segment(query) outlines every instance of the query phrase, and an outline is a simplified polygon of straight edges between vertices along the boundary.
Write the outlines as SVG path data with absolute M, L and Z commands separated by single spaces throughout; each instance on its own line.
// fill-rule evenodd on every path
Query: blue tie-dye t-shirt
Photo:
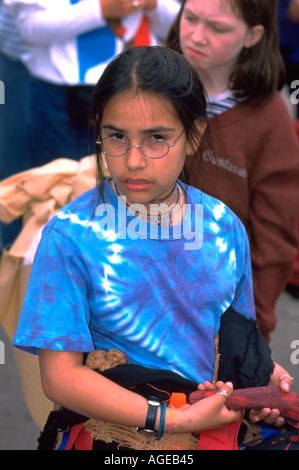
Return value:
M 86 352 L 116 348 L 124 352 L 129 362 L 152 368 L 171 370 L 199 383 L 214 378 L 214 338 L 219 329 L 221 315 L 231 306 L 239 313 L 248 318 L 255 318 L 248 239 L 242 223 L 224 204 L 192 187 L 187 187 L 187 212 L 182 224 L 162 233 L 155 225 L 141 220 L 123 204 L 110 187 L 109 180 L 103 183 L 105 204 L 100 200 L 97 188 L 91 189 L 70 203 L 54 216 L 44 229 L 32 269 L 26 297 L 13 344 L 27 352 L 38 353 L 38 348 Z

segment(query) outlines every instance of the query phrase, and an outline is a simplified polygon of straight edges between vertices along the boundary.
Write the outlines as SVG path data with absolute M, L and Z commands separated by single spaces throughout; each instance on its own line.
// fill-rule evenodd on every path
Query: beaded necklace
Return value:
M 147 208 L 144 205 L 144 210 L 137 210 L 133 207 L 130 207 L 135 204 L 131 202 L 125 202 L 127 209 L 134 213 L 136 217 L 138 217 L 147 222 L 150 223 L 161 226 L 172 226 L 174 222 L 174 214 L 182 210 L 183 204 L 183 192 L 179 184 L 177 182 L 168 195 L 160 199 L 153 200 L 148 203 L 150 207 L 148 212 Z M 114 192 L 119 196 L 124 203 L 123 198 L 124 194 L 122 194 L 117 186 L 113 180 Z M 171 203 L 169 201 L 176 189 L 177 197 L 175 202 Z M 168 206 L 168 210 L 164 212 L 162 211 L 160 205 L 162 202 L 162 209 Z M 138 206 L 142 206 L 139 203 Z

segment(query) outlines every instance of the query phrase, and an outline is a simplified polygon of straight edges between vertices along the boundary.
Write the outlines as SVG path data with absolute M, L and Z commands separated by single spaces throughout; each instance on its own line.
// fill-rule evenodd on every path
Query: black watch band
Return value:
M 149 432 L 155 432 L 154 429 L 157 413 L 160 403 L 159 399 L 153 396 L 152 396 L 148 398 L 148 411 L 145 426 L 144 431 Z

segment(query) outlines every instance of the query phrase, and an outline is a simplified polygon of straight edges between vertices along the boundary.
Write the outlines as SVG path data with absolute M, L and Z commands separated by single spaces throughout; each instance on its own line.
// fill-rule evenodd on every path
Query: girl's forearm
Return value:
M 46 350 L 39 350 L 40 365 L 43 389 L 48 398 L 59 405 L 89 418 L 121 425 L 144 428 L 148 411 L 147 399 L 115 383 L 93 370 L 83 365 L 83 353 Z M 228 424 L 239 418 L 239 413 L 227 409 L 224 405 L 225 399 L 220 393 L 191 405 L 186 405 L 181 408 L 174 410 L 167 408 L 165 416 L 165 432 L 174 433 L 195 432 L 203 430 L 214 429 Z M 161 410 L 159 406 L 155 424 L 155 431 L 159 431 Z M 228 387 L 230 394 L 233 388 Z
M 61 406 L 80 414 L 97 420 L 137 427 L 144 427 L 148 408 L 147 400 L 143 397 L 122 387 L 106 378 L 94 371 L 84 366 L 80 366 L 74 368 L 66 374 L 64 376 L 63 380 L 58 379 L 51 382 L 43 377 L 43 386 L 46 396 L 51 400 Z
M 148 410 L 148 406 L 147 399 L 138 394 L 124 388 L 85 366 L 78 366 L 69 371 L 64 375 L 62 381 L 58 377 L 51 383 L 47 383 L 44 377 L 42 381 L 45 393 L 47 397 L 59 405 L 82 415 L 96 420 L 103 421 L 126 426 L 144 428 Z M 193 420 L 185 418 L 181 411 L 167 408 L 165 415 L 165 422 L 164 431 L 167 433 L 176 433 L 189 432 L 193 430 Z M 159 408 L 157 414 L 155 425 L 155 431 L 159 430 L 161 414 L 161 409 Z
M 138 394 L 124 388 L 100 374 L 82 364 L 82 354 L 47 350 L 39 350 L 42 383 L 45 395 L 52 401 L 63 407 L 89 418 L 121 425 L 144 428 L 148 411 L 147 399 Z M 190 432 L 193 427 L 192 420 L 179 410 L 172 410 L 167 408 L 165 415 L 165 424 L 164 429 L 166 433 Z M 161 414 L 161 410 L 159 406 L 155 424 L 155 431 L 159 430 Z

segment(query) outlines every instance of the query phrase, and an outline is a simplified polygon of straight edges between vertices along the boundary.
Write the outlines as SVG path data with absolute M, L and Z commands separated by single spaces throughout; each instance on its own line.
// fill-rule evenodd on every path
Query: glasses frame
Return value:
M 127 154 L 128 150 L 133 147 L 138 148 L 142 154 L 143 155 L 147 158 L 156 160 L 159 159 L 164 158 L 169 152 L 170 148 L 174 147 L 177 143 L 184 133 L 184 129 L 181 133 L 175 140 L 172 144 L 167 143 L 164 139 L 159 139 L 159 140 L 167 145 L 168 149 L 166 153 L 160 157 L 152 157 L 147 155 L 144 150 L 143 146 L 148 139 L 144 139 L 146 140 L 141 144 L 136 145 L 132 144 L 132 145 L 129 144 L 124 140 L 121 141 L 126 145 L 126 151 L 122 154 L 117 156 L 111 155 L 104 150 L 103 146 L 103 142 L 106 140 L 114 140 L 114 138 L 112 137 L 106 137 L 102 139 L 97 139 L 96 142 L 97 145 L 100 145 L 101 149 L 105 155 L 106 156 L 108 156 L 112 158 L 119 158 Z

